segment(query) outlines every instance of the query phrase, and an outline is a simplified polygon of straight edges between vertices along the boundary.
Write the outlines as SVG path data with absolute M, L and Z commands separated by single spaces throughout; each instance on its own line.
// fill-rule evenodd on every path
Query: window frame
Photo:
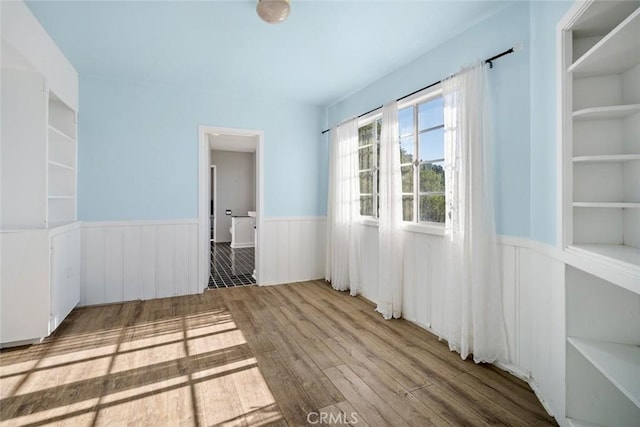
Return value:
M 445 236 L 445 224 L 437 222 L 421 222 L 417 221 L 402 221 L 402 230 L 413 233 L 441 236 Z M 398 102 L 397 107 L 398 111 L 410 106 L 430 101 L 443 96 L 442 84 L 439 84 L 419 92 Z M 358 120 L 358 129 L 382 118 L 382 114 L 379 110 L 365 115 Z M 360 215 L 360 223 L 365 226 L 374 227 L 379 227 L 378 209 L 375 209 L 375 216 L 370 216 Z M 374 176 L 375 193 L 376 207 L 378 198 L 377 180 Z M 418 190 L 418 183 L 414 182 L 414 191 Z M 417 137 L 414 143 L 414 148 L 419 142 Z M 414 212 L 417 219 L 417 210 L 414 205 Z M 375 150 L 375 158 L 377 163 L 377 150 Z M 376 175 L 379 171 L 379 166 L 376 166 Z M 417 127 L 417 119 L 414 117 L 415 126 Z M 414 177 L 418 175 L 414 171 Z M 413 203 L 417 205 L 415 198 Z M 417 114 L 417 107 L 414 112 Z
M 370 169 L 360 169 L 358 164 L 358 179 L 360 179 L 360 174 L 363 172 L 371 171 L 373 183 L 372 184 L 372 193 L 359 193 L 359 197 L 371 195 L 372 197 L 372 215 L 362 215 L 361 210 L 360 211 L 360 216 L 361 220 L 373 221 L 377 224 L 379 213 L 379 208 L 378 201 L 379 197 L 378 184 L 379 165 L 378 154 L 380 142 L 381 132 L 378 132 L 378 126 L 374 125 L 373 128 L 375 133 L 374 138 L 375 142 L 369 145 L 360 146 L 358 142 L 358 156 L 359 158 L 361 148 L 372 147 L 372 161 Z M 362 128 L 378 121 L 382 119 L 382 113 L 377 111 L 369 114 L 358 119 L 358 132 Z
M 445 226 L 445 222 L 419 221 L 420 196 L 439 195 L 446 195 L 446 181 L 444 191 L 434 192 L 421 192 L 419 187 L 420 183 L 420 166 L 425 164 L 444 163 L 444 158 L 440 159 L 432 159 L 425 161 L 419 161 L 419 135 L 444 127 L 445 124 L 422 130 L 419 129 L 418 116 L 419 105 L 441 98 L 443 94 L 442 85 L 438 84 L 431 88 L 426 89 L 398 103 L 398 112 L 411 106 L 413 113 L 413 129 L 411 134 L 407 134 L 406 136 L 414 135 L 413 147 L 415 159 L 410 163 L 402 163 L 400 168 L 412 165 L 413 169 L 413 193 L 408 193 L 402 192 L 402 196 L 413 196 L 413 203 L 412 220 L 403 220 L 404 228 L 412 231 L 425 230 L 427 233 L 429 229 L 436 232 L 432 234 L 442 234 Z M 400 141 L 400 135 L 398 135 L 398 141 Z

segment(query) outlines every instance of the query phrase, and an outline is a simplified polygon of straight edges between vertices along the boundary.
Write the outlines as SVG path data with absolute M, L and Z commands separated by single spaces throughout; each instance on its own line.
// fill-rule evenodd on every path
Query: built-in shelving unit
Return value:
M 76 132 L 76 119 L 75 112 L 67 106 L 54 94 L 50 92 L 48 106 L 48 133 L 47 196 L 47 226 L 56 225 L 74 222 L 76 218 L 76 142 L 75 138 Z
M 576 421 L 573 425 L 584 425 L 589 423 L 602 426 L 637 426 L 640 419 L 640 327 L 640 294 L 614 285 L 607 281 L 567 265 L 565 277 L 567 290 L 567 359 L 566 363 L 567 377 L 567 416 Z
M 608 378 L 618 389 L 636 405 L 640 407 L 640 345 L 614 343 L 578 338 L 568 338 L 569 343 Z
M 2 51 L 0 58 L 1 103 L 0 114 L 0 142 L 2 154 L 0 158 L 0 266 L 0 348 L 37 342 L 52 333 L 79 302 L 81 278 L 81 230 L 76 219 L 77 144 L 76 139 L 76 115 L 78 103 L 78 74 L 23 2 L 2 2 L 2 22 L 12 23 L 1 27 Z
M 575 77 L 582 77 L 594 75 L 611 74 L 619 74 L 637 65 L 637 53 L 638 43 L 637 36 L 640 31 L 640 10 L 636 10 L 612 30 L 607 33 L 603 38 L 590 49 L 576 60 L 567 70 L 573 73 Z
M 640 2 L 592 2 L 576 21 L 567 45 L 572 61 L 566 68 L 567 75 L 565 93 L 567 94 L 571 120 L 566 120 L 565 126 L 571 129 L 564 133 L 570 141 L 564 142 L 571 147 L 572 160 L 566 163 L 573 182 L 566 206 L 572 212 L 567 223 L 572 227 L 565 242 L 570 249 L 576 246 L 595 248 L 593 255 L 615 257 L 618 251 L 597 251 L 597 245 L 628 247 L 632 249 L 640 247 L 640 158 Z M 634 259 L 626 256 L 617 260 L 625 264 Z M 639 272 L 640 264 L 634 264 Z
M 563 248 L 574 262 L 565 269 L 567 336 L 566 367 L 566 415 L 571 425 L 637 426 L 640 421 L 640 296 L 640 1 L 589 1 L 575 5 L 563 22 L 568 23 L 561 30 L 562 85 L 563 203 Z

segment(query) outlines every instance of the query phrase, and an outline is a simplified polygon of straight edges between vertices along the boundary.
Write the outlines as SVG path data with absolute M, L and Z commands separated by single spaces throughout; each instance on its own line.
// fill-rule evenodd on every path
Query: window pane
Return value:
M 413 193 L 413 166 L 402 166 L 401 169 L 402 191 L 404 193 Z
M 414 127 L 413 106 L 411 106 L 398 111 L 398 116 L 399 136 L 403 136 L 410 135 L 414 133 Z
M 367 145 L 371 144 L 375 141 L 374 126 L 374 122 L 360 128 L 359 129 L 359 146 Z
M 361 172 L 360 175 L 360 193 L 364 193 L 371 194 L 373 193 L 373 180 L 372 173 L 370 172 Z
M 414 136 L 408 136 L 410 137 L 401 138 L 400 143 L 400 158 L 401 164 L 409 163 L 413 162 L 414 158 L 414 153 L 415 149 L 414 142 Z
M 420 203 L 419 220 L 425 222 L 432 222 L 445 223 L 445 195 L 428 195 L 426 196 L 420 196 Z
M 372 165 L 372 146 L 361 148 L 359 150 L 359 170 L 371 169 Z
M 419 156 L 421 161 L 428 161 L 444 159 L 444 128 L 440 128 L 423 133 L 419 135 Z
M 438 163 L 420 164 L 420 192 L 445 192 L 445 183 L 444 166 L 443 162 L 436 162 Z
M 403 220 L 406 221 L 413 221 L 413 196 L 403 196 L 402 198 L 403 212 Z
M 377 119 L 375 123 L 377 128 L 377 133 L 376 135 L 378 143 L 380 140 L 382 123 L 382 119 Z
M 372 216 L 373 214 L 373 196 L 360 196 L 360 211 L 361 215 L 366 216 Z
M 443 116 L 443 98 L 439 98 L 429 102 L 418 105 L 418 124 L 419 130 L 428 129 L 437 126 L 442 125 L 444 121 Z

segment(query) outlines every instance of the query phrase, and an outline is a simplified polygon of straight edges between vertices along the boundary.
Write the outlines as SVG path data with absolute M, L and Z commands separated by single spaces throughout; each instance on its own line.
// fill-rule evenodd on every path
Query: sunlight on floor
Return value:
M 283 419 L 281 413 L 241 331 L 237 327 L 228 311 L 219 308 L 181 315 L 154 311 L 151 320 L 136 320 L 133 325 L 117 324 L 112 328 L 79 333 L 90 319 L 83 318 L 83 310 L 76 311 L 68 326 L 46 340 L 44 344 L 3 351 L 0 355 L 0 422 L 4 425 L 41 425 L 52 423 L 63 425 L 118 425 L 131 424 L 160 425 L 241 425 L 259 426 Z M 135 302 L 124 306 L 124 310 L 139 310 Z

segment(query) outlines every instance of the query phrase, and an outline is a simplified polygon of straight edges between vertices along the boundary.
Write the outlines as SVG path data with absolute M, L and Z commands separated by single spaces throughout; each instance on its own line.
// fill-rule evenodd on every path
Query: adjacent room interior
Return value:
M 4 425 L 341 425 L 368 426 L 487 425 L 640 426 L 640 1 L 569 0 L 439 1 L 372 1 L 245 0 L 111 2 L 18 0 L 1 2 L 0 277 L 0 423 Z

